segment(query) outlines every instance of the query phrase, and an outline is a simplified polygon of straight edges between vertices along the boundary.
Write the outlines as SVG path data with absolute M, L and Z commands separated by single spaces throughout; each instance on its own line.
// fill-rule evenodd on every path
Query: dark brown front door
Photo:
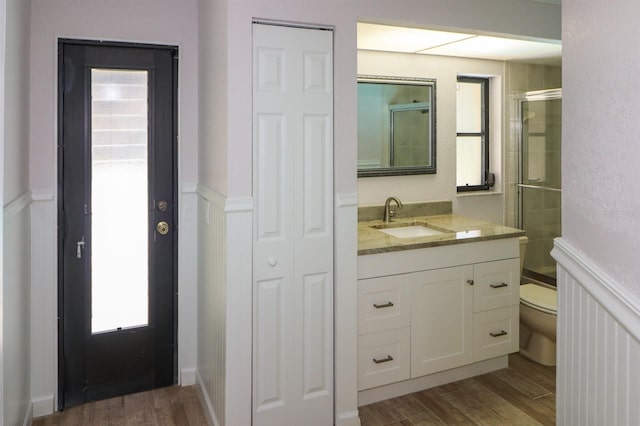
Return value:
M 176 334 L 176 249 L 177 245 L 176 172 L 176 117 L 177 47 L 97 43 L 62 40 L 59 44 L 59 302 L 60 323 L 59 328 L 60 408 L 90 401 L 170 385 L 175 382 Z

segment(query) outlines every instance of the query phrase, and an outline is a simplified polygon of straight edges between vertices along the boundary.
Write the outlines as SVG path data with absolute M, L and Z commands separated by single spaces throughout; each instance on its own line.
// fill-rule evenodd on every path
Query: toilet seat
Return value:
M 557 315 L 557 291 L 540 285 L 530 283 L 528 284 L 524 284 L 520 286 L 520 302 L 534 309 L 550 314 Z

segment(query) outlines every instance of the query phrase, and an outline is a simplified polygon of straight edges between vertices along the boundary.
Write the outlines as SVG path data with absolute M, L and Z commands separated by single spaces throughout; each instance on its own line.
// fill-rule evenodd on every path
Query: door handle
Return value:
M 490 287 L 495 289 L 500 288 L 506 287 L 509 285 L 505 283 L 500 283 L 498 284 L 491 284 Z
M 76 255 L 77 259 L 81 259 L 82 257 L 82 250 L 84 249 L 85 245 L 84 236 L 82 236 L 81 240 L 76 242 L 77 246 Z
M 169 226 L 167 222 L 165 221 L 160 221 L 159 223 L 158 221 L 156 228 L 157 232 L 161 235 L 165 235 L 168 234 L 169 230 Z
M 394 359 L 391 355 L 387 355 L 387 357 L 380 359 L 373 358 L 372 361 L 376 364 L 378 364 L 393 361 Z

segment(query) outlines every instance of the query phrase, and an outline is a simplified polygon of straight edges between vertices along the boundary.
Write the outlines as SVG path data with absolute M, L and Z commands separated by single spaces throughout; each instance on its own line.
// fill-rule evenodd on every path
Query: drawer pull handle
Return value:
M 504 283 L 501 283 L 497 284 L 491 284 L 490 287 L 495 289 L 499 288 L 508 287 L 508 284 Z
M 468 281 L 467 279 L 467 283 L 472 286 L 474 285 L 474 280 L 469 279 Z
M 388 355 L 388 356 L 382 359 L 379 359 L 373 358 L 373 362 L 376 364 L 384 363 L 386 362 L 393 361 L 393 357 L 390 355 Z
M 395 305 L 390 301 L 384 304 L 375 304 L 374 302 L 373 306 L 377 309 L 392 307 Z
M 506 331 L 502 330 L 499 332 L 490 332 L 489 334 L 493 337 L 498 337 L 503 336 L 509 334 Z

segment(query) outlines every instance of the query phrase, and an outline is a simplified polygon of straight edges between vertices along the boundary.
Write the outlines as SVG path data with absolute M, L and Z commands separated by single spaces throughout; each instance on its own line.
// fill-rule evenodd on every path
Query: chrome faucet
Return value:
M 398 212 L 402 209 L 402 204 L 400 200 L 396 197 L 388 197 L 385 203 L 384 216 L 384 222 L 386 223 L 390 222 L 392 217 L 396 216 Z M 394 209 L 391 205 L 391 202 L 395 202 L 396 206 Z

